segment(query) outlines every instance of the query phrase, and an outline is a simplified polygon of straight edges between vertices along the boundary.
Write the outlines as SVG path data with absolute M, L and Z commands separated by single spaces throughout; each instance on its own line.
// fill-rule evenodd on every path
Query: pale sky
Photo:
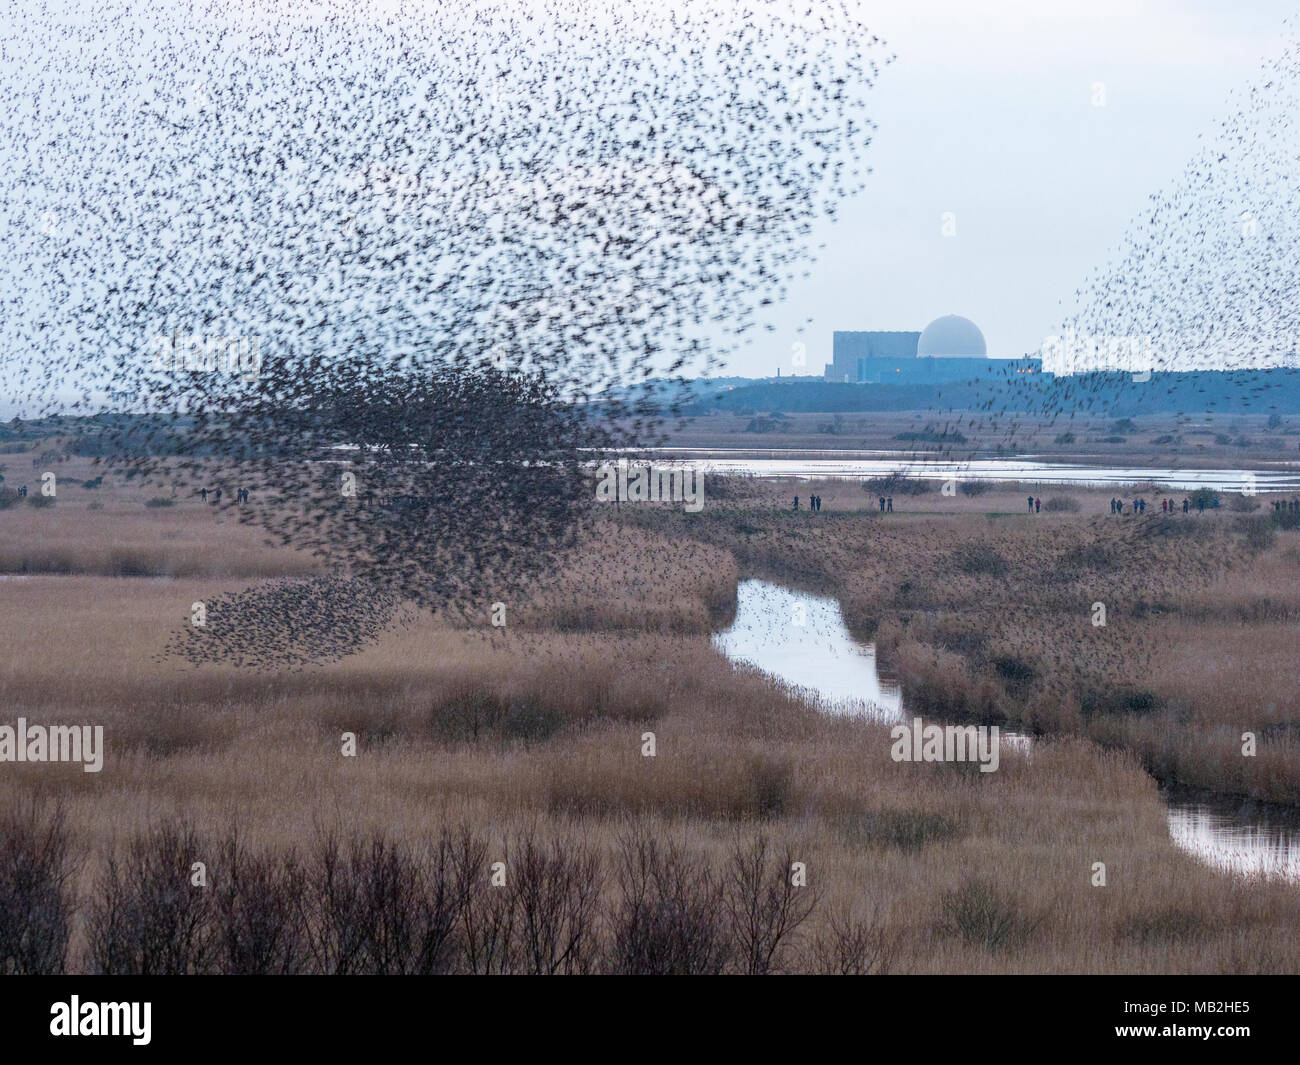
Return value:
M 1195 151 L 1198 132 L 1209 136 L 1229 109 L 1229 94 L 1253 80 L 1264 57 L 1276 53 L 1290 5 L 1276 2 L 1148 2 L 1117 0 L 890 0 L 862 5 L 863 16 L 899 55 L 872 91 L 872 113 L 880 128 L 868 154 L 873 171 L 864 194 L 844 206 L 839 222 L 826 230 L 821 260 L 773 322 L 777 326 L 732 362 L 730 370 L 748 376 L 823 372 L 834 329 L 921 330 L 932 318 L 955 312 L 980 325 L 992 355 L 1038 350 L 1090 270 L 1105 261 L 1149 196 L 1174 180 Z M 807 344 L 807 368 L 792 367 L 791 343 L 801 339 Z M 942 236 L 943 212 L 955 214 L 955 237 Z M 1103 83 L 1105 106 L 1093 106 L 1094 83 Z M 813 319 L 803 339 L 794 331 L 807 318 Z
M 1247 10 L 1235 0 L 862 0 L 856 10 L 897 56 L 868 91 L 869 113 L 880 126 L 864 160 L 873 169 L 864 192 L 841 206 L 838 221 L 819 225 L 813 241 L 825 245 L 807 280 L 796 282 L 787 301 L 763 314 L 773 331 L 756 331 L 723 372 L 748 376 L 823 372 L 835 330 L 921 330 L 932 319 L 951 312 L 969 317 L 982 329 L 993 356 L 1035 351 L 1055 332 L 1088 274 L 1109 259 L 1149 196 L 1175 181 L 1197 149 L 1197 134 L 1212 135 L 1238 92 L 1258 77 L 1261 63 L 1279 51 L 1289 6 L 1279 0 L 1252 0 Z M 24 68 L 7 14 L 0 15 L 0 54 L 11 69 Z M 649 5 L 661 19 L 686 0 L 625 0 Z M 23 103 L 10 100 L 10 126 L 26 133 Z M 15 276 L 0 301 L 11 299 L 23 280 Z M 806 363 L 795 365 L 795 344 L 805 345 Z M 0 392 L 0 418 L 10 398 Z

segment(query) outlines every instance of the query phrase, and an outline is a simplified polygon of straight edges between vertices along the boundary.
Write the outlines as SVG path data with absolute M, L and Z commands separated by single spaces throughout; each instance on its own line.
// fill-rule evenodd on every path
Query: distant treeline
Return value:
M 67 438 L 66 451 L 72 455 L 87 457 L 166 456 L 202 457 L 220 451 L 221 457 L 249 460 L 269 454 L 267 447 L 223 439 L 219 449 L 194 431 L 196 425 L 205 421 L 194 416 L 173 414 L 100 414 L 91 416 L 59 416 L 23 421 L 16 419 L 0 424 L 0 449 L 17 450 L 25 444 L 54 437 Z
M 1152 373 L 1148 381 L 1135 381 L 1130 373 L 1100 373 L 1062 377 L 1026 375 L 1007 381 L 981 380 L 927 384 L 856 384 L 800 379 L 757 383 L 693 396 L 684 406 L 683 413 L 694 416 L 716 411 L 738 414 L 779 411 L 788 413 L 932 410 L 962 410 L 1050 414 L 1093 413 L 1104 416 L 1133 416 L 1177 412 L 1284 413 L 1300 413 L 1300 376 L 1295 369 L 1283 368 L 1263 371 Z

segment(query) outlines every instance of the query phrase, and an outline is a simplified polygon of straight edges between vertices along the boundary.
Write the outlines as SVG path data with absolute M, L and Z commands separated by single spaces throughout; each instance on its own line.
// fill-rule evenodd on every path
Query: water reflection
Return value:
M 1254 470 L 1133 467 L 1058 463 L 1021 458 L 954 461 L 920 458 L 909 452 L 826 451 L 666 448 L 635 449 L 638 454 L 686 460 L 706 473 L 751 475 L 761 477 L 866 479 L 895 473 L 924 480 L 950 479 L 1087 486 L 1114 486 L 1155 483 L 1173 491 L 1187 492 L 1201 487 L 1224 492 L 1241 491 L 1249 475 L 1254 491 L 1300 491 L 1300 470 L 1290 463 L 1275 463 L 1272 470 Z
M 755 579 L 739 583 L 737 611 L 732 626 L 714 636 L 714 645 L 732 661 L 752 665 L 798 689 L 805 698 L 832 712 L 866 715 L 886 720 L 902 719 L 902 697 L 898 685 L 879 678 L 873 646 L 857 644 L 849 634 L 836 599 L 814 596 Z
M 752 665 L 794 687 L 804 698 L 829 712 L 862 715 L 885 721 L 908 720 L 899 685 L 879 676 L 873 645 L 857 643 L 849 634 L 837 600 L 795 591 L 766 581 L 748 580 L 739 583 L 737 612 L 732 626 L 714 636 L 714 645 L 732 661 Z M 1243 876 L 1281 877 L 1300 882 L 1300 812 L 1252 803 L 1215 802 L 1166 792 L 1169 832 L 1175 844 L 1211 866 Z M 1003 730 L 999 738 L 1003 748 L 1031 755 L 1033 739 Z
M 838 601 L 759 580 L 744 580 L 738 586 L 738 602 L 734 624 L 714 636 L 714 645 L 732 661 L 752 665 L 785 682 L 807 700 L 830 712 L 866 716 L 889 722 L 908 721 L 899 684 L 879 675 L 874 645 L 857 643 L 849 634 Z M 1000 728 L 1000 747 L 1030 755 L 1033 738 Z
M 1196 800 L 1167 794 L 1169 831 L 1175 844 L 1192 855 L 1216 867 L 1239 875 L 1300 881 L 1300 811 L 1248 802 Z

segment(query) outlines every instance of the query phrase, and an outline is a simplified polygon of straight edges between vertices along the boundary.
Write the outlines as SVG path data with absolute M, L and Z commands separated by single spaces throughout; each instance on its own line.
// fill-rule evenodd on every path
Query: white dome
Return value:
M 922 333 L 918 341 L 917 352 L 918 357 L 928 356 L 943 357 L 951 356 L 983 357 L 987 355 L 986 342 L 979 328 L 967 318 L 956 315 L 946 315 L 931 322 Z

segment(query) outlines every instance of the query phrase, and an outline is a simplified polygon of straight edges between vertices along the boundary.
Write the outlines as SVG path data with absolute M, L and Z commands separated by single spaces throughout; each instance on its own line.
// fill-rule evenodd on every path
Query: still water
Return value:
M 635 450 L 643 456 L 685 461 L 708 474 L 744 474 L 766 478 L 799 478 L 864 479 L 897 474 L 924 480 L 959 480 L 1097 486 L 1152 484 L 1183 492 L 1201 488 L 1227 492 L 1246 490 L 1300 492 L 1300 465 L 1278 462 L 1250 470 L 1099 466 L 1045 462 L 1029 457 L 967 461 L 918 458 L 915 453 L 898 451 L 828 451 L 653 448 Z
M 714 644 L 730 661 L 751 665 L 788 684 L 804 698 L 828 712 L 868 716 L 883 721 L 907 720 L 900 688 L 879 674 L 873 645 L 857 643 L 848 632 L 838 601 L 759 580 L 746 580 L 739 583 L 737 610 L 732 626 L 714 635 Z M 1168 827 L 1174 844 L 1208 864 L 1240 875 L 1278 877 L 1300 882 L 1300 812 L 1257 804 L 1189 798 L 1166 793 Z M 1032 738 L 1002 731 L 1003 746 L 1032 757 Z
M 873 645 L 861 645 L 850 637 L 837 600 L 797 592 L 760 580 L 745 580 L 737 586 L 738 605 L 733 625 L 714 636 L 714 644 L 729 660 L 752 665 L 783 680 L 808 700 L 829 711 L 864 715 L 890 721 L 902 719 L 902 698 L 899 686 L 879 677 Z

